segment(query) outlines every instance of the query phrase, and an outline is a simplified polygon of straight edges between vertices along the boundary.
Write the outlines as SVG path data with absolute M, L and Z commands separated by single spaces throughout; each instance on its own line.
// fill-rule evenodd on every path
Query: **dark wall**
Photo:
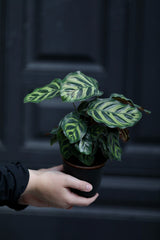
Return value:
M 113 240 L 118 238 L 123 240 L 134 239 L 156 240 L 160 239 L 160 132 L 159 124 L 160 120 L 159 82 L 160 76 L 160 29 L 159 0 L 150 1 L 145 0 L 40 0 L 0 0 L 0 164 L 13 161 L 20 161 L 30 168 L 47 167 L 61 163 L 58 145 L 50 147 L 48 138 L 45 134 L 56 125 L 67 112 L 72 110 L 72 104 L 63 104 L 58 98 L 38 104 L 23 104 L 23 99 L 25 95 L 36 87 L 40 87 L 50 82 L 55 77 L 63 78 L 68 72 L 79 70 L 97 79 L 101 90 L 104 90 L 106 98 L 112 92 L 121 93 L 132 99 L 138 104 L 152 111 L 151 115 L 146 114 L 141 122 L 131 129 L 131 139 L 123 148 L 123 157 L 122 162 L 108 162 L 105 167 L 104 174 L 100 190 L 100 197 L 90 208 L 75 208 L 70 211 L 30 208 L 20 213 L 16 213 L 7 208 L 0 208 L 0 239 L 49 239 L 62 239 L 72 237 L 72 239 L 104 239 Z

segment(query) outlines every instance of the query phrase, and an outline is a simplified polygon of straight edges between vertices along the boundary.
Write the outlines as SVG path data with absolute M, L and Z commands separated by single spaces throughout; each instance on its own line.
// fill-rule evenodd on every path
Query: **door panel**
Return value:
M 160 104 L 158 98 L 160 70 L 159 47 L 159 1 L 139 0 L 91 0 L 57 0 L 53 1 L 49 0 L 29 0 L 25 1 L 19 0 L 0 0 L 0 110 L 1 114 L 0 121 L 0 164 L 13 161 L 20 161 L 30 168 L 50 167 L 61 163 L 61 159 L 58 144 L 50 147 L 48 137 L 46 133 L 56 126 L 61 118 L 73 109 L 72 104 L 64 103 L 58 98 L 37 104 L 23 104 L 23 99 L 26 94 L 37 87 L 41 87 L 57 77 L 63 78 L 67 73 L 79 70 L 97 79 L 101 90 L 105 92 L 104 97 L 108 96 L 113 92 L 121 93 L 131 98 L 138 104 L 152 111 L 151 115 L 144 114 L 143 120 L 130 130 L 131 140 L 123 148 L 122 162 L 108 161 L 105 167 L 100 192 L 100 197 L 92 207 L 79 209 L 75 208 L 68 212 L 62 210 L 29 208 L 21 213 L 16 213 L 6 208 L 0 208 L 1 233 L 8 239 L 4 229 L 6 225 L 16 237 L 20 236 L 26 239 L 22 233 L 27 230 L 22 227 L 18 236 L 16 232 L 18 228 L 12 223 L 17 219 L 20 227 L 22 222 L 28 225 L 28 231 L 32 230 L 32 221 L 36 223 L 34 233 L 38 234 L 37 226 L 43 226 L 48 235 L 46 239 L 63 239 L 63 234 L 58 231 L 62 225 L 66 236 L 70 236 L 69 228 L 73 224 L 72 233 L 76 240 L 84 235 L 77 235 L 78 226 L 88 225 L 86 232 L 87 238 L 94 225 L 101 233 L 104 238 L 106 230 L 104 226 L 108 226 L 108 239 L 116 239 L 122 233 L 123 239 L 151 239 L 155 240 L 159 238 L 160 208 L 160 133 L 158 125 L 160 118 L 159 110 Z M 98 238 L 95 230 L 91 235 L 93 240 Z M 42 239 L 43 234 L 39 231 L 37 238 Z M 29 215 L 32 220 L 28 223 Z

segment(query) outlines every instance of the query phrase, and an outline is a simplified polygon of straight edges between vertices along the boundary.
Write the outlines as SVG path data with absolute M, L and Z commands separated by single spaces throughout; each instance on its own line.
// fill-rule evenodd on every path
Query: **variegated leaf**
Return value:
M 72 112 L 68 114 L 64 117 L 64 118 L 61 123 L 61 126 L 65 135 L 68 139 L 71 142 L 69 143 L 74 143 L 80 141 L 86 133 L 87 129 L 87 126 L 85 122 L 81 119 L 79 114 L 76 112 Z
M 75 144 L 76 149 L 81 153 L 85 154 L 86 155 L 90 155 L 92 152 L 92 145 L 93 145 L 91 137 L 89 133 L 87 133 L 80 141 L 80 142 Z
M 64 158 L 65 159 L 69 159 L 72 155 L 72 150 L 73 146 L 71 145 L 69 141 L 63 133 L 63 130 L 60 128 L 58 131 L 58 139 L 60 150 L 61 153 Z
M 96 140 L 101 136 L 99 135 L 106 134 L 107 134 L 107 127 L 100 124 L 96 124 L 98 123 L 94 124 L 90 126 L 89 127 L 88 132 L 90 133 L 92 140 Z
M 62 100 L 66 102 L 70 102 L 81 101 L 87 99 L 91 97 L 97 96 L 101 96 L 103 93 L 98 90 L 98 85 L 97 81 L 93 78 L 87 76 L 79 71 L 73 73 L 71 73 L 67 75 L 64 79 L 62 83 L 62 87 L 60 93 Z
M 58 132 L 58 128 L 55 128 L 51 130 L 50 135 L 51 135 L 50 144 L 51 146 L 56 142 L 58 141 L 58 137 L 57 136 Z
M 79 159 L 84 165 L 89 166 L 90 166 L 94 163 L 95 157 L 94 155 L 86 155 L 81 153 L 81 155 L 80 153 L 78 157 Z
M 24 103 L 30 102 L 34 103 L 38 103 L 44 101 L 42 100 L 51 99 L 56 96 L 59 95 L 60 90 L 61 86 L 61 80 L 57 78 L 52 81 L 52 82 L 48 84 L 43 87 L 39 88 L 37 88 L 32 92 L 26 95 L 26 97 L 24 99 Z
M 149 110 L 145 109 L 142 107 L 136 104 L 130 99 L 126 98 L 123 94 L 112 93 L 114 94 L 111 94 L 110 98 L 113 99 L 117 100 L 122 103 L 124 104 L 128 104 L 139 109 L 140 110 L 145 112 L 149 114 L 151 113 Z
M 116 100 L 108 98 L 104 99 L 98 99 L 94 101 L 90 104 L 89 105 L 87 113 L 97 122 L 99 123 L 103 123 L 108 126 L 108 127 L 113 128 L 117 127 L 122 129 L 125 128 L 130 127 L 134 125 L 141 119 L 142 115 L 140 111 L 136 108 L 129 105 L 123 104 L 120 102 Z
M 114 159 L 120 161 L 121 159 L 122 150 L 119 142 L 119 136 L 118 131 L 114 132 L 110 132 L 108 135 L 107 140 L 107 145 L 109 152 L 108 150 L 109 156 L 109 157 L 111 160 Z
M 104 157 L 107 159 L 109 158 L 109 156 L 107 144 L 107 137 L 103 135 L 98 139 L 99 145 L 99 146 Z

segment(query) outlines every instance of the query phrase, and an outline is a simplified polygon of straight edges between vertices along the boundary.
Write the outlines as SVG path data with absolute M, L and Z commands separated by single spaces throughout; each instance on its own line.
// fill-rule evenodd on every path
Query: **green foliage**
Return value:
M 57 132 L 58 134 L 58 128 L 55 128 L 51 130 L 50 135 L 51 135 L 50 144 L 51 146 L 56 142 L 58 141 Z
M 142 115 L 141 110 L 147 113 L 151 112 L 136 104 L 130 99 L 121 94 L 114 93 L 108 98 L 98 98 L 104 93 L 98 90 L 98 83 L 94 78 L 87 76 L 79 71 L 68 74 L 62 81 L 58 78 L 55 79 L 50 83 L 41 88 L 37 88 L 32 92 L 26 95 L 24 102 L 38 103 L 44 100 L 53 98 L 59 95 L 64 102 L 74 102 L 81 101 L 81 102 L 76 110 L 68 114 L 59 122 L 58 127 L 53 129 L 50 133 L 51 137 L 50 142 L 51 145 L 58 141 L 61 153 L 64 159 L 79 161 L 86 166 L 94 165 L 97 160 L 97 155 L 100 162 L 102 153 L 104 159 L 114 159 L 120 162 L 122 151 L 119 140 L 122 139 L 125 143 L 129 138 L 129 132 L 127 128 L 133 126 L 141 119 Z
M 64 118 L 61 123 L 61 126 L 65 135 L 68 139 L 70 143 L 75 143 L 82 139 L 84 135 L 85 135 L 87 130 L 87 126 L 85 122 L 81 119 L 79 114 L 76 112 L 72 112 L 68 114 L 64 117 Z
M 87 109 L 88 111 L 88 106 L 90 102 L 86 101 L 82 101 L 84 102 L 81 102 L 77 109 L 80 114 L 85 115 L 86 115 Z
M 135 124 L 141 119 L 142 115 L 140 111 L 136 108 L 129 105 L 124 104 L 116 100 L 108 98 L 104 99 L 97 99 L 89 104 L 87 113 L 97 122 L 99 123 L 103 123 L 107 126 L 111 128 L 115 128 L 116 127 L 121 128 L 125 128 L 133 126 Z
M 81 153 L 85 154 L 86 155 L 90 155 L 92 152 L 92 147 L 93 143 L 91 137 L 91 136 L 88 132 L 75 146 L 77 150 Z
M 107 136 L 105 135 L 101 135 L 101 136 L 98 140 L 99 146 L 104 157 L 107 159 L 109 158 L 109 153 L 107 143 Z
M 26 97 L 24 99 L 24 103 L 32 102 L 33 103 L 38 103 L 42 102 L 42 101 L 47 99 L 51 99 L 56 96 L 59 95 L 61 84 L 61 80 L 58 78 L 57 78 L 52 81 L 52 82 L 48 84 L 43 87 L 39 88 L 37 88 L 32 92 L 26 95 Z
M 79 158 L 79 159 L 84 165 L 89 166 L 90 166 L 94 163 L 95 157 L 92 153 L 91 155 L 80 154 L 78 158 Z
M 119 136 L 118 131 L 113 131 L 115 132 L 110 132 L 108 135 L 107 140 L 107 144 L 109 157 L 110 159 L 114 159 L 120 161 L 121 159 L 121 155 L 122 151 L 119 140 Z
M 130 99 L 126 98 L 123 94 L 112 93 L 114 94 L 111 94 L 110 98 L 113 99 L 118 100 L 118 101 L 123 103 L 124 104 L 128 104 L 134 107 L 136 107 L 136 108 L 149 114 L 151 113 L 149 110 L 145 109 L 142 107 L 136 104 Z
M 89 126 L 89 132 L 93 141 L 97 141 L 98 138 L 102 135 L 107 133 L 107 128 L 104 126 L 100 124 L 94 123 L 93 125 Z
M 62 129 L 60 128 L 59 127 L 58 133 L 57 135 L 60 148 L 60 151 L 62 155 L 65 159 L 68 159 L 73 155 L 72 150 L 72 146 L 69 141 L 64 134 Z
M 63 101 L 68 102 L 72 102 L 85 100 L 91 97 L 97 96 L 101 96 L 103 93 L 98 90 L 98 85 L 97 81 L 93 78 L 89 77 L 82 73 L 78 71 L 77 72 L 68 74 L 64 79 L 62 83 L 62 86 L 60 94 L 62 98 Z

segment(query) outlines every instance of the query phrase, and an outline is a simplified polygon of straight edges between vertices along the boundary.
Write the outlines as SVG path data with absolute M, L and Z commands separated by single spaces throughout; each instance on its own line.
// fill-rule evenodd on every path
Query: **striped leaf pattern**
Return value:
M 117 127 L 122 129 L 125 128 L 133 126 L 135 124 L 141 119 L 142 115 L 140 111 L 136 108 L 129 105 L 124 104 L 116 100 L 108 98 L 104 99 L 98 99 L 90 103 L 88 109 L 87 113 L 97 122 L 99 123 L 103 123 L 108 126 L 108 127 L 113 128 Z
M 100 96 L 104 93 L 98 90 L 98 85 L 97 81 L 93 78 L 87 76 L 79 71 L 73 73 L 71 73 L 66 76 L 63 80 L 61 89 L 60 93 L 62 100 L 66 102 L 70 102 L 81 101 L 89 98 L 95 96 Z
M 140 110 L 145 112 L 149 114 L 151 113 L 149 110 L 145 109 L 142 107 L 136 104 L 130 99 L 126 98 L 123 94 L 112 93 L 114 94 L 111 94 L 110 98 L 113 99 L 117 100 L 122 103 L 127 104 L 128 104 L 139 109 Z
M 89 133 L 87 133 L 80 141 L 80 142 L 75 144 L 76 149 L 81 153 L 85 154 L 86 155 L 90 155 L 92 152 L 92 143 L 93 145 L 91 137 Z
M 65 159 L 69 159 L 72 155 L 72 150 L 73 146 L 71 145 L 69 141 L 63 133 L 63 130 L 60 128 L 58 131 L 58 139 L 60 150 L 61 153 L 64 158 Z
M 94 163 L 95 157 L 94 155 L 86 155 L 81 153 L 79 156 L 79 159 L 84 165 L 89 166 L 90 166 Z
M 65 135 L 68 139 L 70 143 L 75 143 L 79 141 L 83 138 L 86 133 L 87 129 L 87 126 L 85 122 L 81 119 L 79 114 L 76 112 L 72 112 L 68 114 L 64 117 L 64 118 L 61 123 L 61 126 Z
M 47 99 L 51 99 L 59 94 L 61 86 L 61 80 L 58 78 L 57 78 L 52 81 L 52 82 L 48 84 L 43 87 L 39 88 L 37 88 L 32 92 L 26 95 L 26 97 L 24 99 L 24 103 L 32 102 L 33 103 L 38 103 L 42 102 L 42 101 Z
M 121 159 L 122 150 L 119 142 L 119 135 L 118 131 L 116 132 L 111 132 L 108 134 L 107 141 L 107 145 L 109 152 L 108 150 L 109 156 L 109 157 L 112 161 L 112 159 L 120 161 Z
M 100 136 L 100 135 L 105 134 L 107 134 L 107 127 L 103 126 L 99 124 L 94 124 L 90 126 L 88 130 L 89 134 L 90 133 L 92 140 L 94 140 L 94 141 L 98 139 Z
M 99 145 L 99 146 L 104 157 L 107 159 L 109 158 L 108 150 L 107 145 L 107 137 L 103 135 L 104 136 L 102 136 L 98 139 Z

